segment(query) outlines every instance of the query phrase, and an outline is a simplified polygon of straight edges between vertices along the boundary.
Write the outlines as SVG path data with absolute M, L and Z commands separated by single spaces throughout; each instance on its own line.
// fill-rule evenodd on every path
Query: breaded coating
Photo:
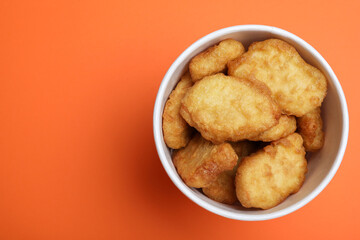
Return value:
M 240 141 L 238 142 L 230 142 L 231 145 L 235 151 L 238 156 L 238 161 L 236 165 L 233 170 L 234 172 L 234 176 L 235 178 L 235 174 L 240 163 L 243 158 L 255 152 L 259 149 L 258 145 L 256 142 L 246 141 Z
M 191 137 L 193 130 L 180 115 L 180 111 L 181 101 L 188 90 L 193 84 L 189 72 L 186 72 L 182 77 L 175 88 L 171 93 L 165 105 L 163 116 L 163 128 L 164 140 L 167 146 L 174 149 L 178 149 L 184 147 L 189 141 Z
M 219 174 L 227 170 L 232 170 L 237 163 L 238 157 L 229 143 L 226 143 L 215 145 L 201 137 L 201 134 L 196 134 L 190 141 L 186 147 L 176 151 L 173 156 L 173 162 L 179 174 L 185 183 L 190 187 L 200 188 L 209 186 L 212 182 L 216 180 Z
M 227 39 L 220 42 L 219 44 L 209 48 L 203 52 L 194 57 L 190 62 L 189 66 L 189 70 L 193 81 L 195 82 L 203 78 L 203 77 L 207 76 L 224 71 L 228 62 L 240 56 L 245 51 L 242 43 L 232 39 Z
M 218 202 L 229 204 L 234 204 L 237 200 L 234 182 L 237 168 L 242 158 L 256 151 L 257 148 L 256 143 L 248 141 L 242 141 L 240 142 L 230 143 L 233 148 L 238 156 L 238 162 L 234 169 L 229 171 L 225 171 L 220 174 L 215 181 L 210 184 L 211 185 L 202 189 L 204 194 L 210 198 Z
M 213 182 L 207 187 L 202 188 L 204 194 L 213 200 L 221 203 L 230 204 L 234 204 L 237 200 L 234 181 L 235 179 L 235 175 L 234 171 L 230 170 L 232 171 L 225 171 L 220 174 L 217 179 Z
M 238 142 L 230 142 L 231 145 L 235 151 L 239 158 L 240 161 L 243 157 L 244 157 L 249 155 L 257 150 L 257 145 L 255 142 L 247 141 L 240 141 Z
M 296 119 L 294 116 L 282 115 L 279 120 L 279 123 L 266 131 L 255 137 L 249 140 L 256 141 L 271 142 L 285 137 L 295 132 L 297 127 L 296 124 Z
M 206 77 L 195 83 L 193 87 L 189 90 L 183 99 L 180 111 L 181 116 L 192 126 L 196 128 L 202 135 L 206 139 L 211 141 L 216 144 L 226 141 L 237 141 L 254 137 L 277 124 L 281 114 L 278 106 L 271 97 L 271 93 L 265 84 L 255 80 L 241 79 L 229 76 L 228 77 L 221 73 Z
M 265 83 L 271 90 L 274 98 L 281 108 L 284 114 L 300 117 L 320 106 L 324 99 L 327 91 L 327 81 L 324 75 L 321 71 L 305 62 L 298 53 L 294 47 L 284 41 L 277 39 L 269 39 L 264 41 L 252 43 L 247 52 L 242 55 L 238 58 L 228 63 L 228 75 L 244 78 L 254 77 Z
M 297 119 L 298 126 L 300 135 L 301 135 L 304 141 L 304 146 L 306 151 L 310 151 L 311 152 L 316 151 L 322 148 L 324 143 L 323 121 L 322 121 L 320 108 L 318 108 L 306 114 L 302 117 Z
M 253 208 L 269 209 L 279 204 L 291 194 L 296 193 L 302 185 L 305 179 L 305 175 L 307 171 L 307 162 L 305 158 L 305 152 L 302 137 L 296 133 L 293 134 L 274 142 L 248 157 L 245 157 L 241 162 L 236 174 L 235 180 L 236 192 L 237 198 L 244 207 L 248 208 L 255 207 Z

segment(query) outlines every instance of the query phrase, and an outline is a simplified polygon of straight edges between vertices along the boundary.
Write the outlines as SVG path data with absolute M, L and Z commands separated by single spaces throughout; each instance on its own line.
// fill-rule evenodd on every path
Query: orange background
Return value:
M 170 239 L 235 239 L 360 239 L 359 174 L 360 164 L 358 146 L 360 114 L 359 109 L 360 1 L 287 1 L 194 1 L 168 1 L 164 0 L 142 1 L 2 1 L 0 3 L 0 239 Z M 186 198 L 172 183 L 163 169 L 156 152 L 152 132 L 152 113 L 157 90 L 164 75 L 177 56 L 196 40 L 217 29 L 240 24 L 263 24 L 276 26 L 294 33 L 315 47 L 330 64 L 340 80 L 348 102 L 351 123 L 348 147 L 342 165 L 331 183 L 317 198 L 301 209 L 285 217 L 263 222 L 244 222 L 227 219 L 208 212 Z

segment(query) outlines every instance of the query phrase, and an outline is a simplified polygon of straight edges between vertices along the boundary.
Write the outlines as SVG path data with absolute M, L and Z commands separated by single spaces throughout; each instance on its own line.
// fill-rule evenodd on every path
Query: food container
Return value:
M 303 40 L 295 35 L 284 30 L 275 27 L 259 25 L 240 25 L 221 29 L 209 34 L 195 42 L 189 47 L 176 59 L 167 72 L 163 79 L 158 92 L 154 108 L 153 123 L 154 136 L 158 154 L 165 170 L 178 189 L 198 205 L 216 214 L 233 219 L 249 221 L 254 221 L 271 219 L 280 217 L 288 214 L 302 207 L 316 197 L 328 184 L 335 174 L 339 167 L 343 157 L 348 139 L 349 123 L 347 106 L 343 91 L 337 78 L 330 66 L 322 56 L 311 46 Z M 294 46 L 305 61 L 321 70 L 325 75 L 328 81 L 328 90 L 327 95 L 322 105 L 322 115 L 324 124 L 325 140 L 323 148 L 317 152 L 305 155 L 308 161 L 308 170 L 304 184 L 296 194 L 290 195 L 287 199 L 277 206 L 267 210 L 255 209 L 246 209 L 239 205 L 229 205 L 216 202 L 210 199 L 196 189 L 188 187 L 182 180 L 178 174 L 173 164 L 170 150 L 166 145 L 163 138 L 162 127 L 162 116 L 165 103 L 169 95 L 184 72 L 187 70 L 189 62 L 195 55 L 227 38 L 231 38 L 241 41 L 246 49 L 253 41 L 260 41 L 271 38 L 276 38 L 284 40 Z

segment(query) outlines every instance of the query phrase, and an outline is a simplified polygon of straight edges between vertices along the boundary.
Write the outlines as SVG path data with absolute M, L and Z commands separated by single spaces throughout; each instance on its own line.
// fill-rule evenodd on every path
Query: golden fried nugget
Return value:
M 235 151 L 239 158 L 239 160 L 244 157 L 249 155 L 257 150 L 257 145 L 255 142 L 247 141 L 241 141 L 237 142 L 230 142 L 231 145 Z
M 190 141 L 186 147 L 176 151 L 173 156 L 173 162 L 179 174 L 185 183 L 190 187 L 200 188 L 209 186 L 212 182 L 216 180 L 219 174 L 227 170 L 232 170 L 237 163 L 238 157 L 229 143 L 224 143 L 219 145 L 215 145 L 201 137 L 201 134 L 196 134 Z
M 296 125 L 296 119 L 294 116 L 282 115 L 279 120 L 279 123 L 271 128 L 265 131 L 259 135 L 253 138 L 250 138 L 250 140 L 255 141 L 271 142 L 285 137 L 295 132 L 297 126 Z
M 264 41 L 251 44 L 248 51 L 236 59 L 228 63 L 228 71 L 229 75 L 244 78 L 254 77 L 263 82 L 272 90 L 273 97 L 282 109 L 283 113 L 300 117 L 312 110 L 320 106 L 326 94 L 327 88 L 327 81 L 324 75 L 321 71 L 305 62 L 298 53 L 294 47 L 283 41 L 278 39 L 269 39 Z
M 195 83 L 193 87 L 188 91 L 182 101 L 180 112 L 181 116 L 192 126 L 196 128 L 202 135 L 206 139 L 211 141 L 216 144 L 226 141 L 237 141 L 254 137 L 258 135 L 262 132 L 277 124 L 281 114 L 278 106 L 271 97 L 271 93 L 265 84 L 255 80 L 241 79 L 229 76 L 228 77 L 221 73 L 206 77 Z
M 291 194 L 296 193 L 302 185 L 305 179 L 305 175 L 307 171 L 307 162 L 305 158 L 305 152 L 302 137 L 296 133 L 293 134 L 274 142 L 248 157 L 245 157 L 241 162 L 236 174 L 235 180 L 236 192 L 237 198 L 244 207 L 248 208 L 252 207 L 266 209 L 271 208 L 279 204 Z
M 323 127 L 323 122 L 321 116 L 321 112 L 320 108 L 318 108 L 314 110 L 297 119 L 299 130 L 300 135 L 303 137 L 305 150 L 308 151 L 312 152 L 318 150 L 322 148 L 324 143 L 324 133 L 322 129 Z
M 207 187 L 202 188 L 204 194 L 215 201 L 222 203 L 228 204 L 232 204 L 236 202 L 237 200 L 234 182 L 235 178 L 235 174 L 234 171 L 230 170 L 231 171 L 225 171 L 220 174 L 214 182 L 213 182 Z
M 187 72 L 181 79 L 175 88 L 170 95 L 165 105 L 163 116 L 163 128 L 164 140 L 168 147 L 175 149 L 178 149 L 185 146 L 189 141 L 191 137 L 193 130 L 186 122 L 181 116 L 179 112 L 180 111 L 181 101 L 188 90 L 193 84 L 189 72 Z
M 250 155 L 258 150 L 258 145 L 256 142 L 246 141 L 240 141 L 238 142 L 230 142 L 231 145 L 235 151 L 238 156 L 238 161 L 236 165 L 233 170 L 234 172 L 234 176 L 235 178 L 235 174 L 240 163 L 243 158 Z
M 218 202 L 229 204 L 234 204 L 237 200 L 234 182 L 236 172 L 238 165 L 243 157 L 247 156 L 257 150 L 256 144 L 254 142 L 246 141 L 242 141 L 240 142 L 230 143 L 233 148 L 238 156 L 238 162 L 234 169 L 229 171 L 225 171 L 220 174 L 215 181 L 210 184 L 211 185 L 202 189 L 204 194 L 210 198 Z
M 243 45 L 239 42 L 235 40 L 231 39 L 227 39 L 220 42 L 219 44 L 209 48 L 205 51 L 201 53 L 196 56 L 190 61 L 189 68 L 190 73 L 193 81 L 195 82 L 201 79 L 206 76 L 207 76 L 224 71 L 228 62 L 240 56 L 245 51 Z

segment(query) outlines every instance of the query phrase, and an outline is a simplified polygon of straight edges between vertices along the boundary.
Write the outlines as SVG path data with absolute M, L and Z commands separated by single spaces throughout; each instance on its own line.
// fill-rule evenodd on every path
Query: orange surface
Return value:
M 48 240 L 53 239 L 170 239 L 261 239 L 360 239 L 359 174 L 360 166 L 358 144 L 360 113 L 359 107 L 360 5 L 360 1 L 224 1 L 123 1 L 29 1 L 1 0 L 0 6 L 0 239 Z M 350 131 L 348 147 L 341 167 L 328 187 L 313 201 L 298 211 L 279 219 L 261 222 L 244 222 L 227 219 L 208 212 L 186 198 L 172 183 L 161 166 L 155 148 L 152 132 L 152 113 L 157 90 L 166 71 L 179 54 L 200 37 L 220 28 L 249 23 L 272 25 L 285 29 L 301 37 L 317 49 L 327 60 L 339 78 L 347 98 L 350 116 Z

